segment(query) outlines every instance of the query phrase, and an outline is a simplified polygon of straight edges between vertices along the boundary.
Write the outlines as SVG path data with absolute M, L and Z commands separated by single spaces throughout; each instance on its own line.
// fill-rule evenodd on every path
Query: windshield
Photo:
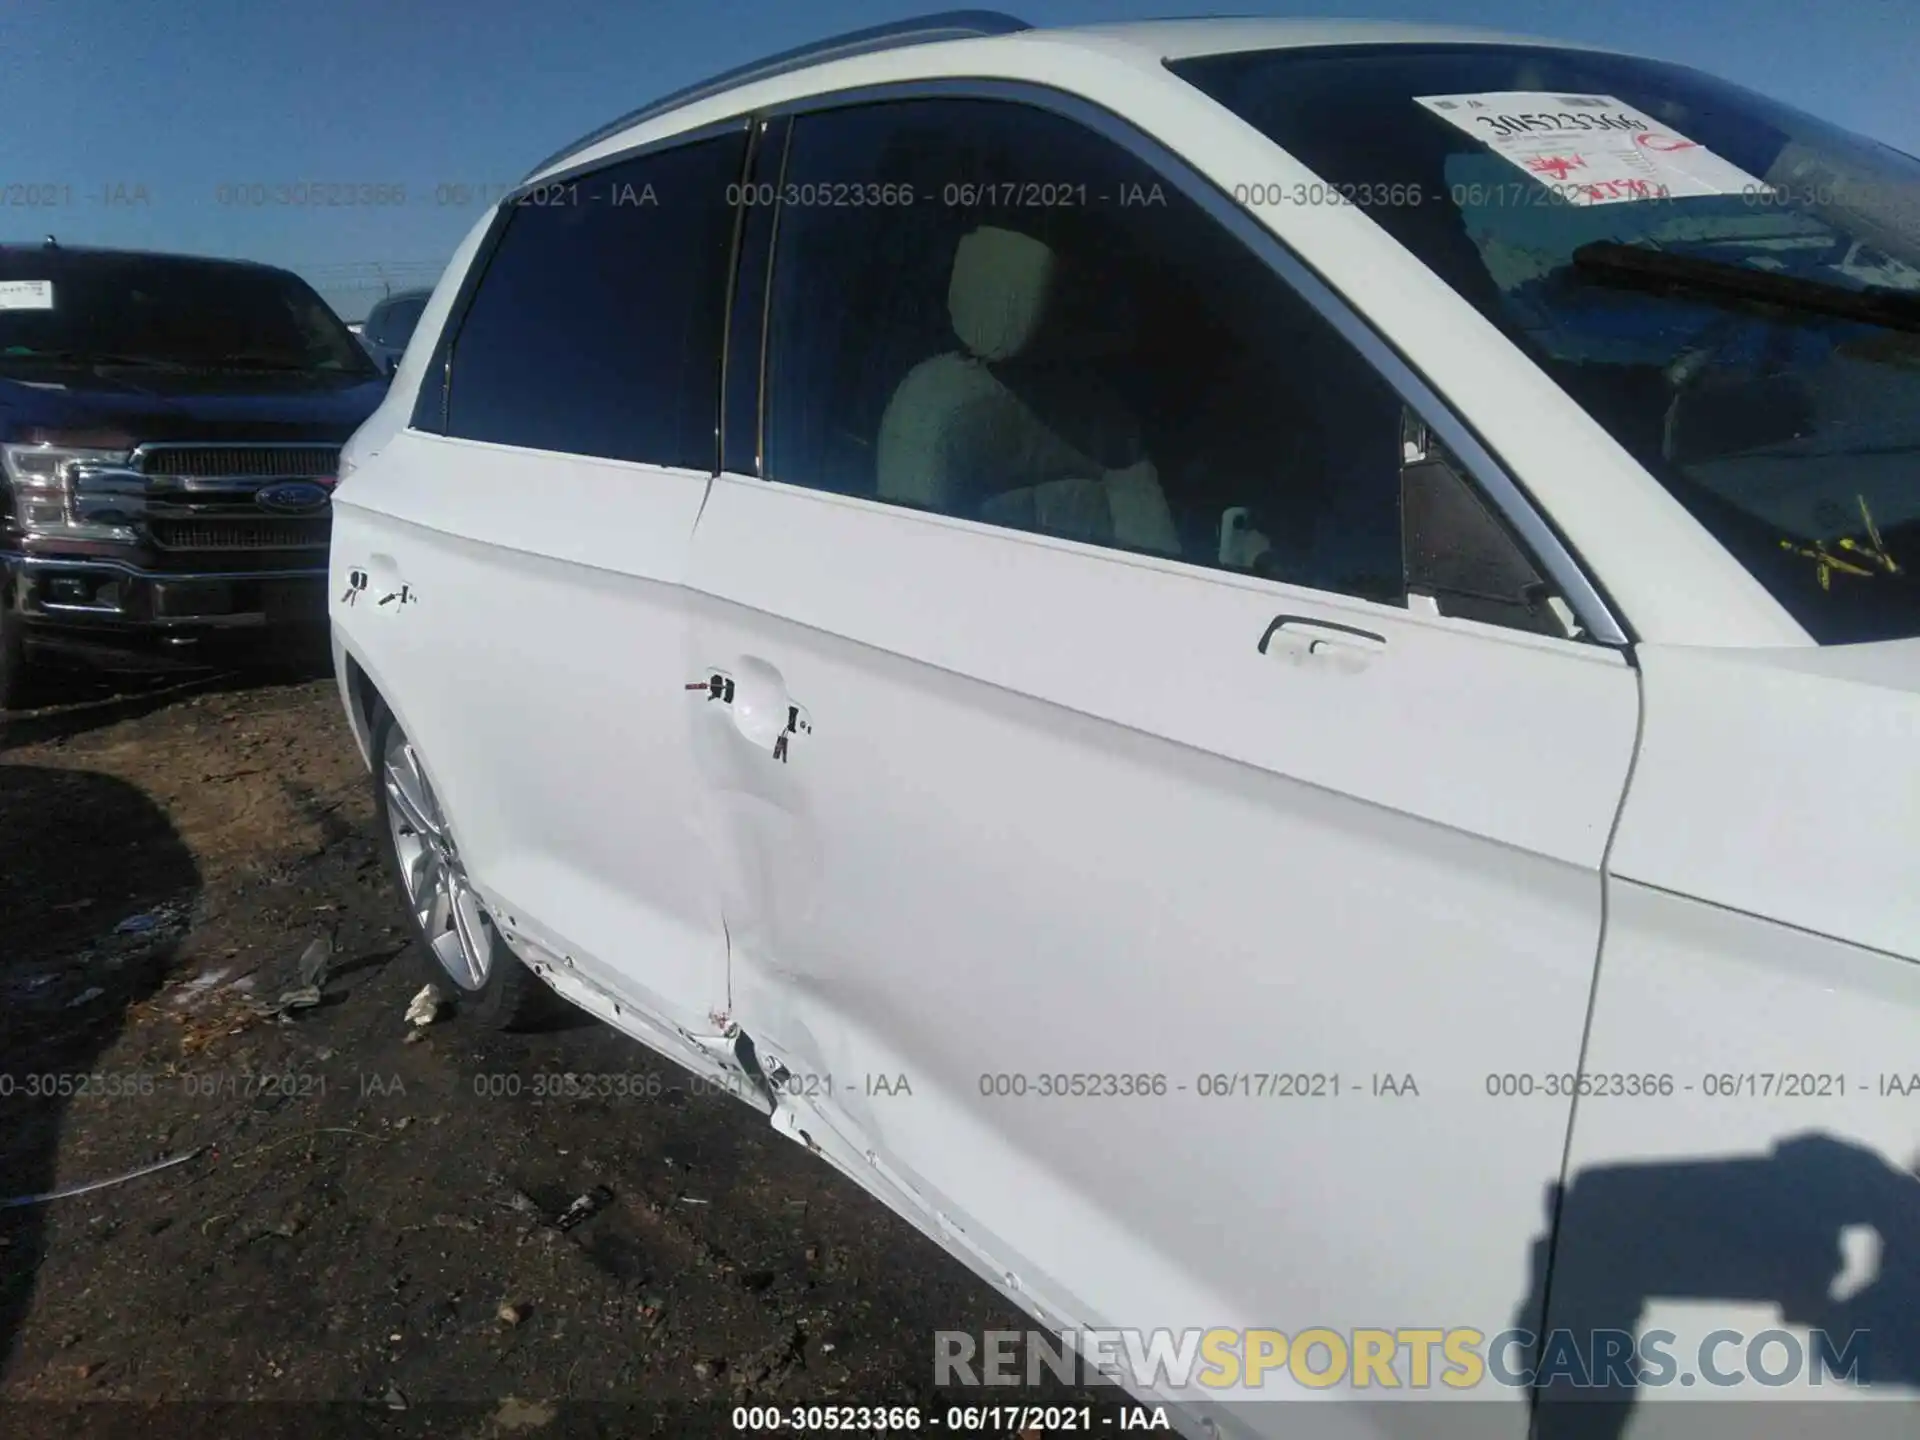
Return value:
M 1735 554 L 1819 642 L 1843 643 L 1920 635 L 1920 177 L 1920 160 L 1691 69 L 1626 57 L 1537 47 L 1436 45 L 1256 52 L 1173 62 L 1169 67 L 1260 129 L 1389 231 L 1525 350 Z
M 301 371 L 369 375 L 373 369 L 351 334 L 315 291 L 286 271 L 181 257 L 40 250 L 0 250 L 0 372 L 48 364 L 158 366 L 197 370 Z

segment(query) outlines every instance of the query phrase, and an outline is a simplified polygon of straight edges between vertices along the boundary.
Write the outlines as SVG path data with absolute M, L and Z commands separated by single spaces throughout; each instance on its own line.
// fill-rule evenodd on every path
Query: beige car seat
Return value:
M 1101 390 L 1082 364 L 1031 360 L 1061 307 L 1062 271 L 1055 251 L 1039 240 L 1005 228 L 982 226 L 963 236 L 956 250 L 948 294 L 950 321 L 962 348 L 924 360 L 905 376 L 884 410 L 875 447 L 878 497 L 1017 528 L 1176 556 L 1181 544 L 1152 461 L 1139 453 L 1133 419 Z

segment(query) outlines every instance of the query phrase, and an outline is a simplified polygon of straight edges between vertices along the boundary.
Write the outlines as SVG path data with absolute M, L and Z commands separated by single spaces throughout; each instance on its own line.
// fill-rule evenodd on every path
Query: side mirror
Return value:
M 1401 502 L 1406 593 L 1431 597 L 1441 613 L 1564 638 L 1572 635 L 1564 606 L 1554 605 L 1552 588 L 1526 552 L 1468 482 L 1441 444 L 1415 421 L 1403 447 Z

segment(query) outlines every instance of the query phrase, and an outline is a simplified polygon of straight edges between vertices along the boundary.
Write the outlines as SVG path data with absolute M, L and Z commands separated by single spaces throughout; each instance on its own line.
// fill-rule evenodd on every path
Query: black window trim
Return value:
M 541 176 L 537 181 L 523 181 L 498 202 L 498 208 L 507 212 L 528 195 L 577 181 L 623 164 L 661 152 L 690 146 L 748 131 L 761 119 L 769 118 L 770 112 L 741 112 L 724 119 L 640 142 Z
M 721 444 L 715 474 L 732 473 L 758 478 L 764 476 L 764 393 L 771 268 L 777 237 L 779 206 L 749 204 L 747 187 L 771 186 L 776 196 L 784 174 L 791 129 L 789 118 L 754 117 L 736 214 L 735 244 L 730 274 L 722 359 Z M 757 246 L 765 252 L 756 274 L 745 272 Z
M 773 301 L 773 274 L 778 253 L 780 221 L 785 206 L 781 198 L 791 154 L 794 115 L 789 114 L 768 117 L 781 120 L 781 151 L 774 181 L 775 197 L 764 272 L 756 278 L 760 316 L 756 378 L 756 398 L 754 464 L 756 476 L 765 477 L 766 463 L 767 375 Z
M 1590 640 L 1617 648 L 1635 644 L 1633 632 L 1564 536 L 1467 421 L 1446 402 L 1411 362 L 1326 279 L 1173 149 L 1114 112 L 1083 97 L 1030 81 L 940 77 L 865 85 L 793 98 L 764 108 L 750 118 L 771 119 L 910 100 L 972 99 L 1029 105 L 1063 117 L 1122 147 L 1200 206 L 1345 339 L 1466 468 L 1468 482 L 1484 496 L 1554 584 Z M 766 395 L 762 385 L 762 428 Z
M 749 122 L 737 174 L 732 223 L 729 240 L 720 326 L 721 330 L 711 474 L 718 476 L 724 463 L 730 387 L 741 381 L 731 373 L 730 353 L 735 310 L 739 300 L 741 257 L 751 213 L 745 201 L 745 187 L 751 184 L 767 124 Z

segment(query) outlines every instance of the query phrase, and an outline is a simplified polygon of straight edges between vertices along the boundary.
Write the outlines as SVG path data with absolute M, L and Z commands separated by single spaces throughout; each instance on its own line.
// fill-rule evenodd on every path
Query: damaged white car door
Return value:
M 510 198 L 438 346 L 410 426 L 388 442 L 377 467 L 343 485 L 341 546 L 364 544 L 406 598 L 383 607 L 376 598 L 341 615 L 351 647 L 365 639 L 375 668 L 383 634 L 411 634 L 402 672 L 375 674 L 434 782 L 472 879 L 508 940 L 565 994 L 626 1028 L 666 1041 L 714 1032 L 726 1000 L 725 940 L 711 854 L 698 843 L 683 694 L 685 641 L 680 582 L 715 460 L 712 421 L 733 214 L 725 193 L 745 150 L 745 129 L 598 165 Z M 646 316 L 648 324 L 610 324 L 617 315 Z
M 1567 1141 L 1568 1102 L 1490 1103 L 1483 1071 L 1575 1069 L 1601 926 L 1600 863 L 1635 741 L 1636 679 L 1617 649 L 1568 637 L 1567 608 L 1516 547 L 1503 558 L 1538 582 L 1475 620 L 1403 584 L 1402 464 L 1471 495 L 1461 467 L 1403 406 L 1410 377 L 1322 291 L 1330 321 L 1167 172 L 1070 116 L 1024 105 L 954 98 L 798 116 L 784 178 L 936 183 L 972 156 L 998 179 L 1082 175 L 1102 195 L 1163 195 L 1135 217 L 1104 207 L 982 221 L 962 212 L 786 209 L 772 265 L 763 474 L 722 473 L 698 523 L 688 585 L 696 667 L 729 680 L 721 697 L 695 696 L 695 740 L 727 864 L 734 1011 L 783 1095 L 785 1116 L 1038 1314 L 1073 1325 L 1258 1326 L 1278 1309 L 1341 1330 L 1419 1314 L 1501 1330 L 1527 1287 L 1526 1250 Z

